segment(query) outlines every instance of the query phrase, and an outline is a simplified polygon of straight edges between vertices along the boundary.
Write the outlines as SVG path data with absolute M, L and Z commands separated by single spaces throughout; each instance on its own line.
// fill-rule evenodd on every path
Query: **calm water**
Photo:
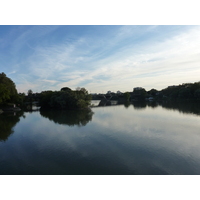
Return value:
M 57 174 L 65 175 L 70 174 L 79 175 L 84 174 L 88 175 L 90 174 L 95 175 L 100 174 L 104 175 L 111 174 L 119 175 L 168 174 L 200 174 L 200 105 L 194 104 L 164 104 L 163 106 L 152 103 L 148 105 L 144 104 L 132 104 L 97 107 L 92 108 L 92 112 L 81 111 L 54 111 L 42 112 L 38 111 L 32 112 L 0 114 L 0 174 L 36 174 L 41 175 L 46 174 L 50 175 Z

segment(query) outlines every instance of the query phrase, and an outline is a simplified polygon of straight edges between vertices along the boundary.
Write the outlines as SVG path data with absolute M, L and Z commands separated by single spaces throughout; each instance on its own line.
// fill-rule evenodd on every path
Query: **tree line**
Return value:
M 124 93 L 125 97 L 132 101 L 137 101 L 152 100 L 163 101 L 161 100 L 178 101 L 200 101 L 200 82 L 196 82 L 194 83 L 184 83 L 179 85 L 173 86 L 168 86 L 167 88 L 160 90 L 152 89 L 148 91 L 147 91 L 143 88 L 134 88 L 132 93 L 130 91 L 128 96 L 127 94 L 128 92 Z
M 92 97 L 85 88 L 80 88 L 79 86 L 76 90 L 72 90 L 66 86 L 59 91 L 43 91 L 40 93 L 35 93 L 30 89 L 27 96 L 23 93 L 18 93 L 15 84 L 11 79 L 7 77 L 5 73 L 0 73 L 0 108 L 6 105 L 13 104 L 19 105 L 21 107 L 27 104 L 36 101 L 40 104 L 42 109 L 82 109 L 87 108 L 90 104 Z M 186 100 L 190 101 L 191 100 L 195 100 L 200 101 L 200 82 L 196 82 L 194 83 L 185 83 L 175 86 L 170 86 L 166 88 L 159 91 L 155 89 L 150 89 L 152 90 L 147 91 L 143 88 L 136 88 L 131 92 L 126 92 L 122 95 L 112 97 L 117 99 L 120 98 L 124 98 L 125 101 L 134 100 L 138 101 L 142 101 L 148 98 L 151 98 L 155 100 Z
M 83 109 L 87 108 L 90 104 L 91 99 L 91 95 L 89 95 L 87 90 L 85 88 L 81 88 L 79 87 L 75 90 L 71 90 L 71 89 L 67 87 L 63 87 L 60 91 L 43 91 L 40 93 L 33 93 L 32 89 L 28 90 L 28 96 L 23 93 L 18 93 L 15 84 L 11 79 L 7 77 L 5 73 L 0 73 L 0 107 L 4 107 L 9 105 L 11 104 L 15 104 L 21 107 L 28 105 L 26 104 L 31 104 L 35 101 L 39 102 L 40 105 L 42 109 Z

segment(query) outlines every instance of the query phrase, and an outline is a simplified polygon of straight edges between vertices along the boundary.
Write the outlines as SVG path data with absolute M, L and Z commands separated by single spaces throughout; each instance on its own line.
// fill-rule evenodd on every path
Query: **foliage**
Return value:
M 71 89 L 67 87 L 63 87 L 62 89 L 61 87 L 61 91 L 70 92 L 71 90 Z
M 7 77 L 5 73 L 0 73 L 0 104 L 3 104 L 16 101 L 18 100 L 18 96 L 15 84 L 11 79 Z
M 150 94 L 148 95 L 155 97 L 158 91 L 156 89 L 152 89 L 146 93 Z
M 25 99 L 25 95 L 26 97 L 25 93 L 19 93 L 18 96 L 18 102 L 16 103 L 21 104 L 23 104 Z
M 91 94 L 90 96 L 85 88 L 82 88 L 78 91 L 74 91 L 69 88 L 62 88 L 61 91 L 54 91 L 56 92 L 50 91 L 46 91 L 41 93 L 40 99 L 40 103 L 42 108 L 46 108 L 65 109 L 82 109 L 87 108 L 90 104 L 91 98 Z
M 196 99 L 200 99 L 200 89 L 197 89 L 196 91 L 195 89 L 194 96 Z
M 43 91 L 42 93 L 41 91 L 40 98 L 40 103 L 41 107 L 46 108 L 44 107 L 49 107 L 49 105 L 48 105 L 52 96 L 54 92 L 52 91 Z
M 162 90 L 161 92 L 163 95 L 164 96 L 172 100 L 199 100 L 200 98 L 200 82 L 195 82 L 197 83 L 185 83 L 181 85 L 175 86 L 170 86 Z
M 141 101 L 145 100 L 145 99 L 147 95 L 147 93 L 145 89 L 143 88 L 139 88 L 141 89 L 134 89 L 133 94 L 132 92 L 132 97 L 134 100 L 138 100 Z
M 2 84 L 0 84 L 0 104 L 3 103 L 4 103 L 8 100 L 10 99 L 10 93 L 8 89 L 9 88 L 7 88 Z
M 33 92 L 31 89 L 29 89 L 27 94 L 29 95 L 27 96 L 32 96 Z
M 128 101 L 130 98 L 130 93 L 129 92 L 125 92 L 124 94 L 124 98 Z

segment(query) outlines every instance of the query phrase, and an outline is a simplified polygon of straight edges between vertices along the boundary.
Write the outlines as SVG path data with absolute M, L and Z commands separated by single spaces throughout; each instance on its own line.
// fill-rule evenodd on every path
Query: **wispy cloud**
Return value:
M 17 71 L 14 78 L 17 86 L 20 90 L 24 89 L 43 90 L 58 90 L 62 87 L 67 86 L 74 89 L 78 86 L 83 87 L 93 92 L 105 92 L 109 90 L 115 91 L 119 90 L 124 91 L 130 91 L 134 87 L 141 86 L 147 89 L 155 88 L 160 89 L 172 84 L 178 84 L 184 82 L 192 82 L 199 81 L 198 74 L 200 74 L 200 26 L 106 26 L 80 27 L 80 30 L 84 28 L 84 33 L 69 34 L 66 28 L 66 34 L 63 34 L 61 39 L 54 39 L 56 35 L 55 31 L 59 32 L 60 27 L 48 26 L 50 27 L 42 26 L 39 27 L 35 26 L 26 30 L 14 40 L 14 50 L 16 59 L 12 61 L 15 67 L 12 67 L 9 72 Z
M 16 73 L 15 69 L 14 71 L 9 72 L 8 75 L 15 74 Z

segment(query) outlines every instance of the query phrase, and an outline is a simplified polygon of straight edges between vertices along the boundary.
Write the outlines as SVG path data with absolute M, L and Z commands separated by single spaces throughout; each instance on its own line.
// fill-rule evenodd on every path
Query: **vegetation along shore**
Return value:
M 191 102 L 195 101 L 200 102 L 200 82 L 190 83 L 185 83 L 178 85 L 168 86 L 167 88 L 160 90 L 152 89 L 148 91 L 141 87 L 135 87 L 132 91 L 123 93 L 121 92 L 116 93 L 109 91 L 105 94 L 89 94 L 87 90 L 79 87 L 73 90 L 68 87 L 64 87 L 59 91 L 52 91 L 50 90 L 39 93 L 35 93 L 30 89 L 27 94 L 23 93 L 18 93 L 16 87 L 15 83 L 2 72 L 0 75 L 0 114 L 4 111 L 18 111 L 21 109 L 31 109 L 32 105 L 36 105 L 40 106 L 42 110 L 56 109 L 59 110 L 78 110 L 89 109 L 91 104 L 91 100 L 115 100 L 119 101 L 123 103 L 127 102 L 144 101 L 184 101 Z

